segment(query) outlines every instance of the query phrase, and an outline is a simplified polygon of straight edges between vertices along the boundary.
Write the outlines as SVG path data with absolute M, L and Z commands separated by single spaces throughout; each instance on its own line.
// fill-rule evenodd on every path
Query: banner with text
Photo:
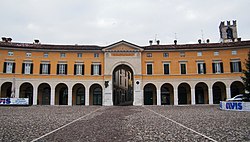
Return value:
M 29 105 L 29 98 L 0 98 L 0 105 Z
M 250 102 L 233 102 L 227 101 L 229 102 L 223 101 L 221 101 L 220 104 L 220 109 L 225 110 L 241 111 L 250 111 Z

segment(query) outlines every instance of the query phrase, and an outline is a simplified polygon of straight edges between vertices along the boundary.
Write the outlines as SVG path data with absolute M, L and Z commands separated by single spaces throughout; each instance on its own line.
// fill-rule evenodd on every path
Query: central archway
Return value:
M 113 87 L 113 105 L 133 105 L 133 85 L 133 72 L 131 68 L 128 66 L 123 64 L 116 67 L 113 72 L 113 77 L 112 81 Z

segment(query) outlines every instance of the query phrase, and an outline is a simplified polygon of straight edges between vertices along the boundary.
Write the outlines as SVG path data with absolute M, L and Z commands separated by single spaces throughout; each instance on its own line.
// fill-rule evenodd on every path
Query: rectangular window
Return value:
M 186 64 L 185 63 L 181 63 L 180 66 L 181 70 L 181 74 L 186 74 Z
M 15 73 L 15 63 L 13 62 L 4 62 L 3 74 L 4 73 Z
M 237 51 L 235 50 L 233 50 L 232 53 L 232 55 L 237 55 Z
M 218 56 L 219 54 L 218 50 L 217 52 L 216 50 L 214 53 L 214 56 Z
M 230 62 L 231 73 L 232 72 L 242 72 L 241 63 L 240 61 L 234 61 Z
M 13 51 L 8 51 L 8 56 L 13 56 L 14 55 Z
M 57 64 L 57 74 L 62 75 L 66 75 L 67 73 L 67 64 Z
M 198 73 L 199 74 L 206 74 L 206 64 L 204 63 L 197 63 Z
M 22 69 L 22 73 L 25 74 L 32 74 L 33 72 L 33 64 L 31 63 L 23 63 Z
M 82 53 L 77 53 L 77 57 L 80 58 L 82 58 Z
M 180 52 L 180 57 L 185 57 L 185 52 Z
M 26 55 L 26 57 L 31 57 L 32 54 L 29 52 L 27 52 Z
M 202 56 L 202 52 L 200 50 L 198 53 L 197 51 L 197 56 Z
M 169 53 L 163 53 L 163 57 L 167 58 L 168 56 L 169 58 Z
M 60 53 L 60 57 L 63 58 L 67 57 L 66 56 L 66 54 L 64 53 Z
M 40 63 L 40 74 L 50 74 L 50 64 L 46 63 L 42 63 L 41 65 Z
M 74 67 L 74 75 L 84 75 L 84 64 L 75 64 Z
M 94 53 L 94 58 L 99 58 L 99 53 Z
M 164 66 L 164 74 L 167 75 L 169 74 L 169 64 L 163 64 Z
M 152 57 L 152 53 L 147 53 L 147 57 Z
M 91 75 L 101 75 L 101 65 L 99 64 L 92 64 L 91 67 Z
M 223 70 L 223 63 L 221 62 L 214 62 L 216 63 L 212 63 L 213 71 L 213 73 L 217 73 L 217 74 L 225 72 Z
M 48 58 L 48 53 L 44 53 L 44 58 Z
M 147 64 L 147 75 L 152 75 L 152 64 Z

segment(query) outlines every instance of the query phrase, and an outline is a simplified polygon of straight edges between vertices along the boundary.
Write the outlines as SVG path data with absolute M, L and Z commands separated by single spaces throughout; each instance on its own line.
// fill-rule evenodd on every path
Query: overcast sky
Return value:
M 41 43 L 54 44 L 63 44 L 96 45 L 106 46 L 118 41 L 123 40 L 139 45 L 148 45 L 148 41 L 157 39 L 161 41 L 161 44 L 172 44 L 176 37 L 179 43 L 196 43 L 199 38 L 203 38 L 205 40 L 209 38 L 211 42 L 219 42 L 219 25 L 221 21 L 233 20 L 237 20 L 238 36 L 245 40 L 250 39 L 250 6 L 250 0 L 0 0 L 0 13 L 1 17 L 0 24 L 0 36 L 11 37 L 14 42 L 26 42 L 31 43 L 35 39 L 39 39 Z

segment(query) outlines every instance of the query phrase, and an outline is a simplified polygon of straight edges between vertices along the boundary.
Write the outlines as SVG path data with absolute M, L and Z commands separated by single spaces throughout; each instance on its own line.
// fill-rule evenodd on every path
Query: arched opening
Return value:
M 20 88 L 19 98 L 28 98 L 29 100 L 29 105 L 32 105 L 33 103 L 33 86 L 29 83 L 23 83 L 20 87 Z
M 226 100 L 226 87 L 224 83 L 220 82 L 216 82 L 213 86 L 212 88 L 213 90 L 213 103 L 215 104 L 219 104 L 220 102 L 221 101 Z
M 92 105 L 102 105 L 102 87 L 98 84 L 93 84 L 90 88 L 90 89 L 89 104 Z
M 234 97 L 239 94 L 244 94 L 245 92 L 245 87 L 243 83 L 239 81 L 236 81 L 232 83 L 230 87 L 231 93 L 231 97 Z
M 156 89 L 155 85 L 150 83 L 150 84 L 145 85 L 144 88 L 144 105 L 155 105 L 157 104 L 157 100 Z
M 178 104 L 191 104 L 191 86 L 190 88 L 189 84 L 185 83 L 181 83 L 178 87 Z
M 123 64 L 116 67 L 113 72 L 113 80 L 112 78 L 113 84 L 113 104 L 116 105 L 133 105 L 133 73 L 132 69 L 128 66 Z
M 1 96 L 0 97 L 3 98 L 10 98 L 11 97 L 12 89 L 12 83 L 10 82 L 6 82 L 2 84 L 1 89 L 1 95 L 0 93 Z
M 170 84 L 166 83 L 162 85 L 161 88 L 161 105 L 173 105 L 174 103 L 174 99 L 173 86 Z
M 51 89 L 50 85 L 46 83 L 43 83 L 39 85 L 38 90 L 38 105 L 50 105 L 51 95 Z
M 229 39 L 233 39 L 233 33 L 232 28 L 228 27 L 226 31 L 227 35 L 228 40 Z
M 57 85 L 55 91 L 56 91 L 55 93 L 56 99 L 55 104 L 58 105 L 67 105 L 68 103 L 68 88 L 66 84 L 61 83 Z
M 208 96 L 208 87 L 205 83 L 201 82 L 199 83 L 195 86 L 195 98 L 196 104 L 207 104 L 209 103 Z
M 73 90 L 73 94 L 72 98 L 73 102 L 73 105 L 85 105 L 85 87 L 81 84 L 76 84 L 75 86 L 74 84 Z

